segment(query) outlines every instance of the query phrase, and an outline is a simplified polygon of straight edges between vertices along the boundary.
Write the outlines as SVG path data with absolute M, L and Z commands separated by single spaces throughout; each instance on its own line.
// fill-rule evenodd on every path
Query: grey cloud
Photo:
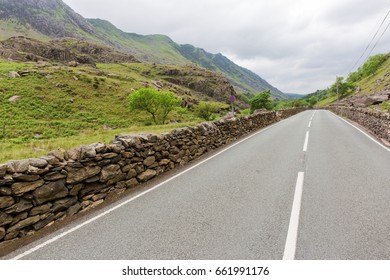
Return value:
M 388 0 L 333 0 L 321 1 L 299 0 L 276 0 L 270 1 L 248 0 L 167 0 L 163 1 L 151 0 L 112 0 L 108 2 L 103 0 L 64 0 L 75 10 L 86 17 L 97 17 L 109 20 L 124 31 L 145 34 L 164 34 L 169 36 L 175 41 L 182 44 L 188 43 L 214 53 L 221 52 L 237 63 L 253 71 L 283 91 L 306 93 L 329 86 L 334 80 L 336 75 L 344 75 L 361 54 L 374 30 L 387 11 L 388 7 Z M 390 47 L 389 35 L 383 37 L 375 52 L 388 52 Z

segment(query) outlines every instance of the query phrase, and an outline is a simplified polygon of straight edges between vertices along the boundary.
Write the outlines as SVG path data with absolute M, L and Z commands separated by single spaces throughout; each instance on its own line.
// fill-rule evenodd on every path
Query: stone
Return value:
M 33 192 L 34 198 L 38 205 L 42 204 L 48 201 L 56 200 L 57 199 L 62 198 L 68 195 L 68 190 L 65 185 L 65 180 L 57 180 L 59 181 L 50 182 L 38 188 Z
M 127 174 L 127 179 L 129 179 L 133 178 L 137 176 L 137 171 L 134 169 L 130 169 L 128 173 Z
M 50 214 L 50 215 L 34 224 L 33 227 L 36 230 L 38 230 L 48 225 L 52 222 L 54 221 L 55 217 L 55 215 L 54 214 Z
M 106 182 L 106 185 L 109 186 L 110 186 L 121 181 L 126 180 L 126 178 L 127 174 L 123 173 L 120 174 L 111 179 Z
M 4 177 L 6 175 L 7 169 L 8 168 L 7 164 L 0 164 L 0 177 Z
M 70 207 L 69 208 L 67 211 L 67 216 L 71 217 L 72 216 L 79 212 L 81 209 L 81 205 L 78 203 L 76 203 L 76 204 Z
M 115 164 L 111 164 L 111 165 L 104 166 L 101 171 L 100 180 L 102 182 L 106 182 L 122 174 L 122 172 L 120 166 Z
M 11 186 L 12 192 L 15 195 L 20 195 L 30 191 L 32 191 L 43 185 L 46 182 L 42 179 L 34 182 L 19 182 L 15 183 Z M 39 176 L 38 177 L 39 179 Z
M 15 225 L 11 227 L 7 230 L 7 232 L 11 232 L 18 231 L 28 226 L 30 226 L 40 221 L 40 217 L 38 216 L 32 216 L 34 217 L 30 217 L 19 222 Z
M 171 161 L 168 159 L 162 159 L 159 163 L 160 166 L 164 165 L 168 165 Z
M 0 210 L 0 226 L 2 226 L 6 225 L 11 224 L 13 220 L 12 216 L 4 212 L 1 212 Z
M 14 239 L 19 235 L 19 232 L 17 231 L 13 232 L 11 232 L 7 233 L 5 237 L 4 238 L 5 241 L 9 240 Z
M 28 160 L 29 164 L 30 165 L 34 167 L 41 168 L 45 168 L 48 164 L 49 163 L 45 160 L 41 158 L 33 158 Z
M 29 164 L 29 160 L 19 160 L 15 161 L 10 161 L 6 164 L 8 164 L 8 166 L 13 173 L 26 173 L 28 170 Z
M 0 209 L 9 207 L 10 206 L 14 204 L 15 202 L 14 198 L 10 196 L 3 196 L 1 197 L 0 198 Z
M 92 166 L 94 167 L 74 168 L 69 168 L 67 169 L 68 173 L 67 180 L 66 182 L 69 184 L 75 184 L 83 181 L 100 173 L 101 169 L 101 167 L 97 166 Z
M 14 71 L 10 71 L 9 73 L 9 77 L 14 78 L 20 77 L 21 76 L 17 73 L 19 72 Z
M 43 177 L 45 179 L 43 180 L 50 181 L 56 181 L 61 179 L 65 179 L 66 177 L 67 176 L 59 172 L 51 172 L 47 174 Z
M 12 176 L 15 181 L 29 182 L 33 182 L 36 181 L 40 179 L 40 177 L 39 175 L 35 175 L 21 174 L 17 173 L 13 175 Z
M 24 212 L 20 213 L 13 217 L 13 220 L 11 224 L 9 225 L 12 226 L 16 224 L 20 221 L 26 219 L 28 217 L 28 213 L 27 212 Z
M 84 186 L 84 184 L 80 183 L 82 184 L 77 184 L 72 187 L 69 193 L 72 196 L 77 196 L 79 192 Z
M 156 171 L 151 169 L 148 169 L 142 173 L 138 176 L 138 178 L 141 182 L 145 182 L 156 176 L 157 172 Z
M 0 186 L 0 195 L 4 196 L 8 196 L 12 195 L 12 189 L 9 187 L 2 186 L 1 188 Z
M 96 157 L 96 151 L 94 145 L 91 145 L 87 146 L 81 146 L 81 150 L 80 153 L 81 159 L 89 158 L 93 158 Z
M 65 152 L 65 158 L 67 158 L 72 160 L 77 161 L 81 159 L 81 146 L 79 147 L 77 147 L 69 150 Z
M 131 178 L 130 180 L 126 181 L 126 184 L 127 188 L 133 188 L 139 185 L 139 183 L 137 179 L 135 178 Z
M 144 165 L 148 167 L 154 164 L 156 160 L 154 156 L 150 156 L 146 158 L 143 162 Z
M 6 231 L 4 227 L 0 227 L 0 241 L 5 237 L 6 233 Z
M 0 186 L 12 185 L 10 184 L 14 183 L 14 181 L 12 177 L 12 176 L 7 175 L 2 179 L 0 179 Z
M 77 197 L 73 197 L 69 198 L 66 198 L 55 201 L 52 208 L 52 212 L 55 213 L 60 211 L 64 211 L 66 210 L 73 205 L 78 201 Z
M 103 199 L 108 195 L 105 193 L 99 193 L 101 194 L 97 194 L 93 196 L 92 196 L 91 200 L 95 202 L 101 199 Z
M 20 213 L 32 208 L 33 206 L 32 202 L 28 200 L 22 198 L 20 201 L 9 207 L 5 209 L 4 208 L 4 212 L 9 213 L 7 214 Z
M 61 162 L 63 162 L 65 160 L 64 157 L 64 153 L 62 151 L 58 150 L 55 150 L 50 152 L 49 151 L 48 156 L 53 156 L 59 160 Z
M 79 195 L 79 197 L 84 197 L 85 195 L 98 193 L 99 192 L 106 187 L 106 185 L 102 183 L 98 182 L 93 182 L 95 183 L 87 183 L 84 188 L 80 190 Z
M 30 216 L 34 216 L 44 214 L 50 212 L 51 208 L 51 203 L 47 203 L 49 204 L 46 204 L 32 208 L 29 213 Z

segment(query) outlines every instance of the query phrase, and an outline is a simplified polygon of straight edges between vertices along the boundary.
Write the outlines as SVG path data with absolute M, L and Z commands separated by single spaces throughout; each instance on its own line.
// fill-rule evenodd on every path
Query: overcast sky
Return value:
M 85 18 L 99 18 L 108 20 L 123 31 L 141 34 L 166 34 L 179 44 L 191 44 L 212 53 L 221 53 L 238 64 L 251 70 L 282 91 L 288 93 L 309 93 L 326 88 L 335 81 L 337 75 L 346 76 L 363 52 L 385 17 L 390 8 L 390 0 L 108 0 L 62 0 Z M 372 54 L 390 52 L 390 26 L 377 45 Z M 382 34 L 390 20 L 390 15 L 379 31 L 377 38 Z M 376 38 L 369 48 L 367 54 L 377 40 Z

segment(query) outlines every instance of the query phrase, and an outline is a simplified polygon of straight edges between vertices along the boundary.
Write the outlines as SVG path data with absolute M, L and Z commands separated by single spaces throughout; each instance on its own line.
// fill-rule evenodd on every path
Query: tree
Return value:
M 130 110 L 140 110 L 148 112 L 152 117 L 155 124 L 164 124 L 166 120 L 169 113 L 173 110 L 179 105 L 179 101 L 175 95 L 171 92 L 160 92 L 156 90 L 148 88 L 141 88 L 133 93 L 129 95 L 129 106 Z
M 351 93 L 352 93 L 355 88 L 354 84 L 351 82 L 347 82 L 349 81 L 344 82 L 344 78 L 342 77 L 337 77 L 336 82 L 329 88 L 329 92 L 331 96 L 337 96 L 338 94 L 338 98 L 342 98 Z
M 308 101 L 308 102 L 310 106 L 314 106 L 318 101 L 318 98 L 315 96 L 313 96 L 309 98 Z
M 252 114 L 255 110 L 265 108 L 263 109 L 271 110 L 273 106 L 272 100 L 270 98 L 270 90 L 268 90 L 259 93 L 249 100 L 251 112 Z

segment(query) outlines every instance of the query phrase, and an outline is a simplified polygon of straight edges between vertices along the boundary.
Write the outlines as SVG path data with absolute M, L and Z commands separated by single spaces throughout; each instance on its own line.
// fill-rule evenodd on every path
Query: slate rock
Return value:
M 19 222 L 15 225 L 11 227 L 7 230 L 7 232 L 11 232 L 18 231 L 28 226 L 30 226 L 40 221 L 40 217 L 38 216 L 32 216 L 34 217 L 30 217 Z
M 14 198 L 10 196 L 3 196 L 1 197 L 0 198 L 0 209 L 9 207 L 10 206 L 14 204 L 15 202 Z
M 149 169 L 145 171 L 139 175 L 138 174 L 138 178 L 141 182 L 145 182 L 156 176 L 157 172 L 155 170 Z
M 57 199 L 62 198 L 68 195 L 68 190 L 65 185 L 65 180 L 57 180 L 59 181 L 50 182 L 36 189 L 33 193 L 35 199 L 38 204 L 42 204 L 48 201 L 56 200 Z
M 101 167 L 97 166 L 92 166 L 94 167 L 74 168 L 67 168 L 68 174 L 66 183 L 70 184 L 75 184 L 83 181 L 100 173 L 101 169 Z
M 30 191 L 32 191 L 43 185 L 46 182 L 42 179 L 34 182 L 19 182 L 15 183 L 11 186 L 12 192 L 15 195 L 20 195 Z M 39 179 L 39 176 L 38 177 Z

